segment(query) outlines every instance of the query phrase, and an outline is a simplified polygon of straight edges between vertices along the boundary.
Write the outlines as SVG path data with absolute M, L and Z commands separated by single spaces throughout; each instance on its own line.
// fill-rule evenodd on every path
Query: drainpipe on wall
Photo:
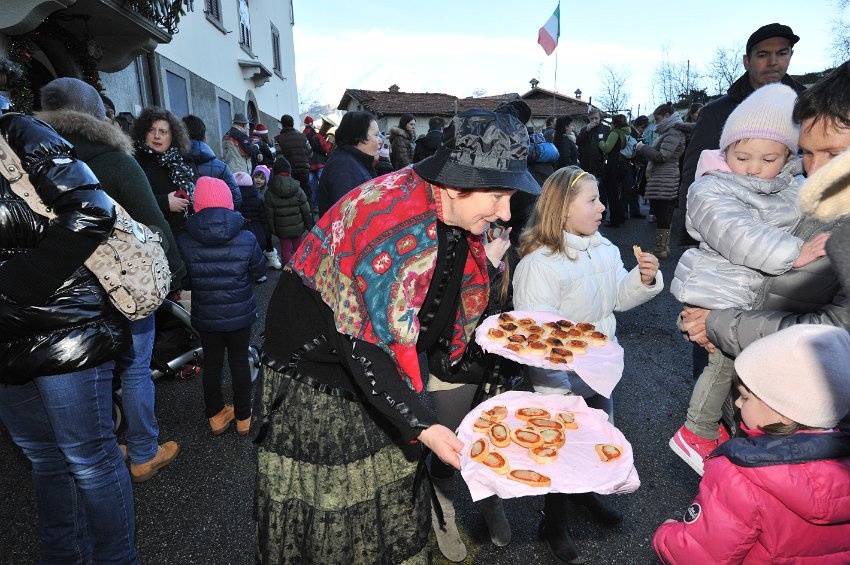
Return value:
M 152 105 L 162 107 L 161 86 L 155 52 L 150 52 L 146 54 L 146 63 L 152 100 Z

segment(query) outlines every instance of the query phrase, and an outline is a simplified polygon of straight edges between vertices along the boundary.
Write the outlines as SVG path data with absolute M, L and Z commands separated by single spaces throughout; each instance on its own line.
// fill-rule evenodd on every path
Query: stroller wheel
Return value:
M 251 381 L 253 384 L 256 380 L 260 370 L 260 356 L 258 350 L 253 345 L 249 345 L 248 353 L 249 353 L 249 366 Z
M 121 393 L 117 391 L 113 392 L 112 401 L 112 415 L 114 424 L 113 429 L 116 436 L 124 432 L 126 428 L 126 421 L 123 415 L 122 400 Z

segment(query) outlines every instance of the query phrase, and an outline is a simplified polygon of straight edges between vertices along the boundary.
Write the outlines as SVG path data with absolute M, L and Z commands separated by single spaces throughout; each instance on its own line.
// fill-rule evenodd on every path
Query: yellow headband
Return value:
M 584 176 L 588 174 L 586 171 L 582 171 L 580 174 L 575 177 L 568 187 L 568 191 L 573 188 L 574 185 Z

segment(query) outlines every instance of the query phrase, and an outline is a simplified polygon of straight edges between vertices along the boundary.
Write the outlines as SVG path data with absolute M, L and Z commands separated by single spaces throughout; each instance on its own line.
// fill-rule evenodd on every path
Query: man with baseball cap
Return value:
M 678 234 L 679 245 L 685 247 L 697 246 L 697 242 L 690 237 L 684 227 L 687 204 L 686 200 L 688 189 L 693 182 L 699 157 L 704 149 L 718 149 L 722 129 L 728 117 L 737 106 L 755 90 L 769 83 L 781 82 L 791 87 L 799 94 L 806 88 L 788 76 L 787 72 L 793 52 L 793 47 L 800 39 L 789 26 L 777 23 L 771 23 L 761 27 L 751 34 L 747 42 L 743 62 L 746 72 L 730 86 L 727 94 L 708 104 L 701 111 L 684 156 L 679 194 L 679 205 L 674 228 Z

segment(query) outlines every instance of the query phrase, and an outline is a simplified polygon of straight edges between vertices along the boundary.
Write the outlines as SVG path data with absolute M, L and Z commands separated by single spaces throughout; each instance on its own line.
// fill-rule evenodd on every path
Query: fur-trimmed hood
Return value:
M 93 145 L 104 147 L 132 155 L 134 151 L 132 142 L 129 136 L 116 125 L 108 121 L 100 120 L 89 114 L 71 110 L 56 110 L 52 111 L 39 111 L 34 115 L 51 125 L 61 135 L 69 139 L 73 144 L 78 145 L 81 138 Z
M 392 126 L 390 132 L 391 139 L 393 137 L 401 137 L 407 140 L 412 140 L 411 134 L 405 129 L 400 128 L 396 126 Z

